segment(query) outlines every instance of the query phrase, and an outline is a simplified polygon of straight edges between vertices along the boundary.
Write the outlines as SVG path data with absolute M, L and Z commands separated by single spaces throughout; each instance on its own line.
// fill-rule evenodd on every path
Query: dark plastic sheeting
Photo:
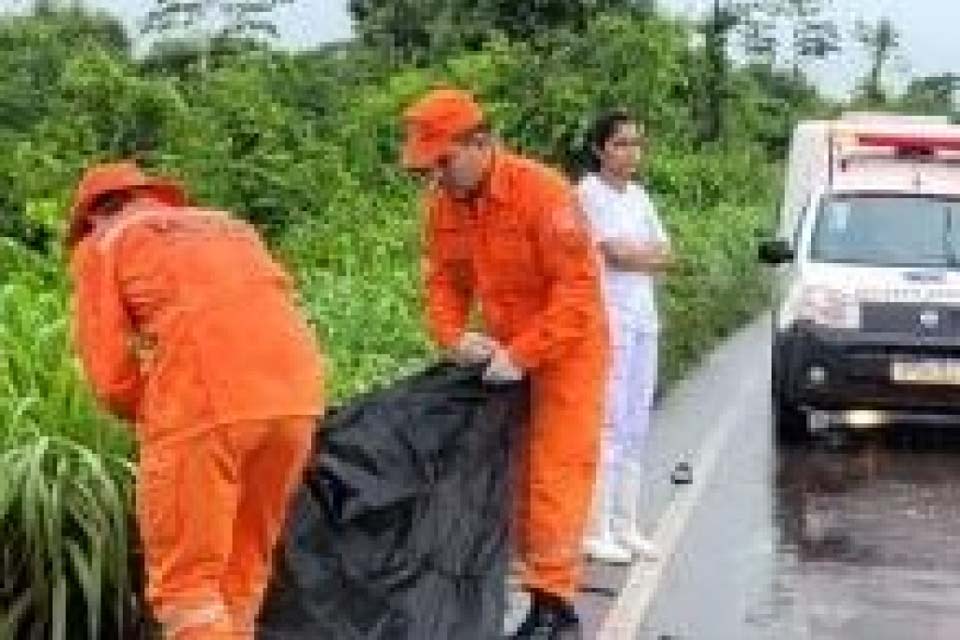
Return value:
M 486 640 L 501 638 L 505 603 L 505 576 L 509 561 L 508 525 L 512 506 L 514 446 L 528 407 L 526 385 L 490 388 L 479 381 L 479 370 L 439 366 L 382 391 L 363 398 L 329 416 L 318 433 L 317 450 L 292 505 L 276 571 L 261 614 L 259 635 L 260 640 L 351 640 L 355 639 L 410 640 Z

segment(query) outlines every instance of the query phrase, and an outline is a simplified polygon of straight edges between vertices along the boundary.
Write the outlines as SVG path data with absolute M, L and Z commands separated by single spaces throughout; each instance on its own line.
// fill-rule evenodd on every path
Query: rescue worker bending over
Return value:
M 147 564 L 147 598 L 168 639 L 183 640 L 254 639 L 254 621 L 269 577 L 272 550 L 281 530 L 288 498 L 309 455 L 315 418 L 323 412 L 320 359 L 309 328 L 294 305 L 289 278 L 271 258 L 254 229 L 224 212 L 188 207 L 184 190 L 174 182 L 148 177 L 130 162 L 93 167 L 85 174 L 76 192 L 68 238 L 74 294 L 76 340 L 87 376 L 99 400 L 115 414 L 135 424 L 140 456 L 137 487 L 138 519 Z

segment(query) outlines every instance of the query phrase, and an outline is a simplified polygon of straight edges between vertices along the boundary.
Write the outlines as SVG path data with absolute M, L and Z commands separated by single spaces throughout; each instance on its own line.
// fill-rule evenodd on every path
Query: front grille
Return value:
M 931 338 L 942 337 L 947 338 L 960 337 L 960 308 L 940 305 L 931 305 L 876 303 L 863 303 L 860 309 L 862 331 L 872 333 L 903 334 Z

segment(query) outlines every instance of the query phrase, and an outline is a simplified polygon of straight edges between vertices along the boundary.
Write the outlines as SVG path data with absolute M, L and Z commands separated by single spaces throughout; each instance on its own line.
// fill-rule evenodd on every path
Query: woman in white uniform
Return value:
M 625 564 L 636 558 L 653 559 L 659 555 L 655 546 L 641 534 L 638 523 L 640 466 L 650 419 L 651 408 L 657 377 L 659 323 L 654 293 L 654 276 L 664 270 L 670 262 L 669 239 L 644 188 L 633 180 L 644 142 L 642 129 L 634 118 L 622 111 L 615 111 L 598 119 L 592 131 L 590 147 L 594 165 L 577 187 L 604 263 L 604 292 L 610 327 L 612 361 L 608 384 L 608 403 L 592 529 L 584 544 L 587 557 L 604 563 Z

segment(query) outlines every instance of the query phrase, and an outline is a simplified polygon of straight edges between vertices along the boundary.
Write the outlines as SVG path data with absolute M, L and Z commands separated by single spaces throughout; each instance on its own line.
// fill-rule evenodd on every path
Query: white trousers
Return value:
M 610 313 L 611 365 L 608 381 L 607 416 L 603 431 L 599 488 L 603 495 L 598 496 L 600 509 L 608 518 L 613 516 L 611 509 L 623 515 L 635 513 L 636 504 L 623 504 L 624 500 L 636 501 L 639 477 L 639 466 L 644 451 L 650 424 L 651 411 L 658 370 L 658 334 L 648 326 L 622 319 Z

